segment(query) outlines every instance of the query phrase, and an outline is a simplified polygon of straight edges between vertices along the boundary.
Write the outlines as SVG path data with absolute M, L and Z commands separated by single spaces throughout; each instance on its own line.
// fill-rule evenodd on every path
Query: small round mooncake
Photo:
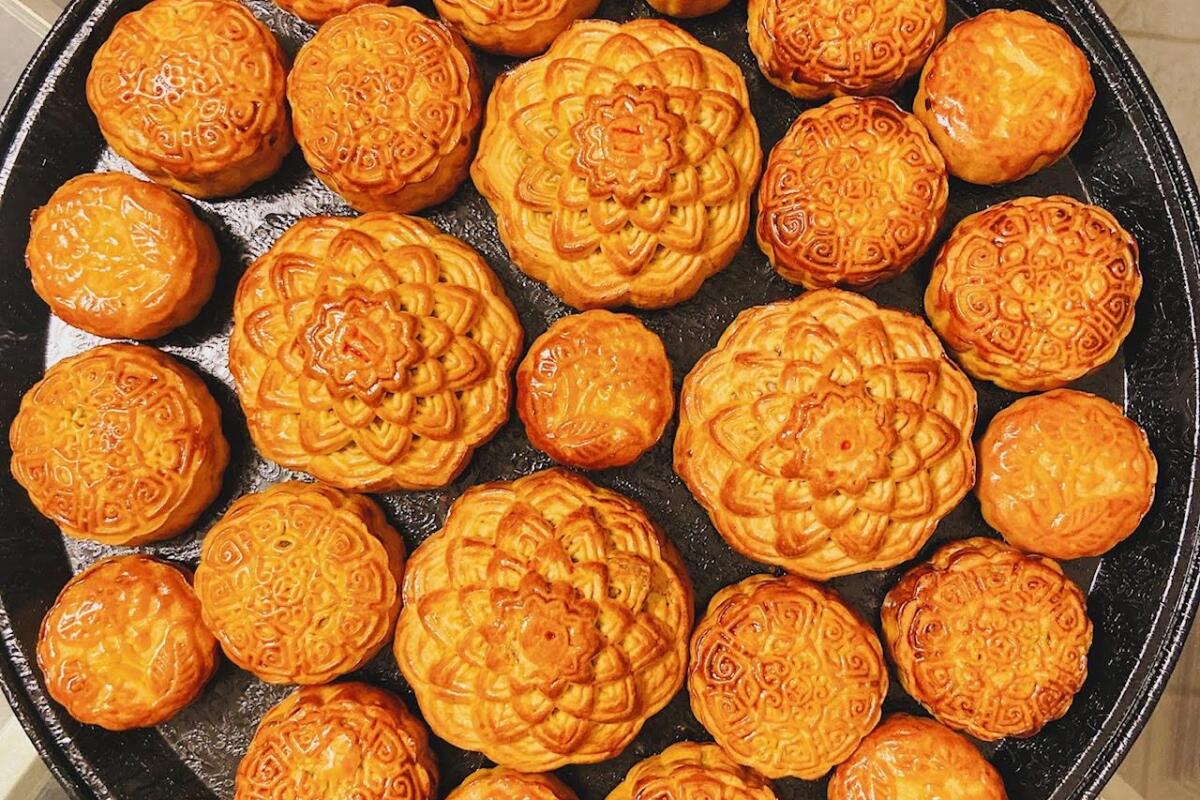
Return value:
M 412 212 L 446 201 L 465 179 L 482 112 L 481 86 L 473 55 L 458 35 L 442 22 L 430 19 L 412 8 L 368 4 L 326 22 L 300 50 L 288 78 L 288 97 L 293 113 L 295 137 L 312 171 L 358 211 Z
M 681 393 L 679 426 L 674 445 L 674 467 L 728 543 L 746 556 L 816 580 L 890 567 L 912 558 L 975 483 L 973 436 L 977 398 L 968 378 L 949 361 L 935 335 L 918 316 L 880 306 L 855 293 L 826 289 L 743 311 L 686 378 Z
M 43 621 L 37 643 L 37 659 L 48 693 L 78 721 L 116 731 L 153 726 L 166 721 L 197 698 L 216 669 L 219 651 L 216 640 L 203 624 L 199 602 L 183 570 L 143 555 L 126 555 L 98 561 L 68 581 Z
M 289 468 L 303 470 L 336 487 L 357 491 L 436 488 L 447 484 L 462 470 L 475 448 L 490 438 L 509 417 L 510 371 L 519 354 L 523 331 L 496 275 L 473 249 L 421 219 L 384 212 L 356 217 L 304 217 L 292 226 L 242 276 L 234 302 L 234 328 L 229 342 L 230 367 L 252 439 L 263 455 Z
M 646 0 L 651 6 L 661 13 L 678 18 L 691 18 L 714 13 L 729 4 L 730 0 Z
M 370 3 L 385 5 L 390 5 L 398 0 L 273 0 L 277 5 L 311 24 L 319 26 L 335 17 L 346 13 L 360 6 Z
M 1087 57 L 1061 28 L 1027 11 L 990 10 L 956 25 L 934 50 L 924 68 L 913 108 L 946 158 L 951 174 L 971 183 L 991 185 L 1017 181 L 1061 159 L 1079 139 L 1096 93 Z
M 434 800 L 437 796 L 438 774 L 425 727 L 408 709 L 401 699 L 386 691 L 362 683 L 348 682 L 299 688 L 264 715 L 237 770 L 234 800 L 312 800 L 316 798 L 353 798 L 357 800 Z
M 166 354 L 146 346 L 109 343 L 56 363 L 25 395 L 10 431 L 12 476 L 25 488 L 33 505 L 69 536 L 115 545 L 132 546 L 173 537 L 188 527 L 217 496 L 229 455 L 218 406 L 199 377 Z
M 770 778 L 794 777 L 809 780 L 818 779 L 847 757 L 878 722 L 889 681 L 880 643 L 872 628 L 831 590 L 796 576 L 756 575 L 721 590 L 713 598 L 692 637 L 688 684 L 693 713 L 730 757 Z
M 967 739 L 933 720 L 895 713 L 865 738 L 850 758 L 837 767 L 827 789 L 827 800 L 894 800 L 935 798 L 939 800 L 1008 800 L 1001 776 Z
M 751 196 L 760 172 L 762 152 L 743 74 L 730 58 L 662 19 L 640 19 L 624 24 L 603 20 L 580 21 L 558 37 L 545 55 L 521 64 L 497 79 L 490 96 L 484 130 L 472 169 L 474 183 L 496 214 L 499 233 L 516 266 L 578 309 L 631 305 L 642 309 L 670 306 L 692 297 L 705 279 L 726 267 L 742 244 L 749 225 Z
M 811 100 L 841 95 L 888 95 L 920 70 L 943 32 L 946 18 L 946 0 L 749 0 L 747 25 L 750 45 L 767 80 L 796 97 Z
M 622 782 L 608 795 L 606 800 L 776 800 L 776 796 L 769 782 L 752 770 L 736 763 L 717 745 L 681 742 L 669 747 L 661 753 L 641 761 L 633 767 Z
M 435 734 L 458 747 L 482 752 L 499 765 L 527 772 L 548 771 L 571 763 L 596 763 L 616 756 L 634 739 L 647 719 L 665 706 L 683 684 L 693 611 L 692 589 L 679 553 L 638 504 L 566 470 L 550 469 L 512 481 L 472 486 L 453 503 L 443 528 L 424 541 L 410 559 L 404 578 L 403 603 L 395 639 L 395 658 Z
M 1065 715 L 1085 679 L 1093 629 L 1086 611 L 1084 595 L 1055 562 L 1040 555 L 1026 554 L 999 541 L 978 537 L 949 543 L 938 550 L 931 560 L 909 571 L 885 597 L 881 613 L 885 641 L 903 688 L 941 722 L 984 741 L 1033 736 L 1047 724 Z
M 390 639 L 399 609 L 404 556 L 404 543 L 373 500 L 318 484 L 286 482 L 240 498 L 205 535 L 194 584 L 208 626 L 218 638 L 228 659 L 270 683 L 321 684 L 365 665 Z
M 237 0 L 155 0 L 121 18 L 94 57 L 86 86 L 87 100 L 109 145 L 153 180 L 187 194 L 203 198 L 233 195 L 276 172 L 293 143 L 285 101 L 285 70 L 283 54 L 273 34 Z
M 927 317 L 967 373 L 1013 391 L 1022 392 L 1058 388 L 1089 373 L 1111 360 L 1133 326 L 1136 303 L 1142 288 L 1137 243 L 1107 210 L 1064 196 L 1017 198 L 969 216 L 957 225 L 937 257 L 924 298 Z
M 211 295 L 221 259 L 211 229 L 198 219 L 186 202 L 171 190 L 121 173 L 84 174 L 66 182 L 33 214 L 26 259 L 35 290 L 59 318 L 80 329 L 107 338 L 154 339 L 193 319 Z
M 446 800 L 577 800 L 576 794 L 551 774 L 529 774 L 501 767 L 480 770 L 472 774 L 457 788 L 449 794 Z
M 485 51 L 511 56 L 528 57 L 545 51 L 552 41 L 576 20 L 591 16 L 599 5 L 599 0 L 433 0 L 438 14 L 462 34 L 465 39 Z
M 864 288 L 902 273 L 927 251 L 944 216 L 949 195 L 945 162 L 920 122 L 885 98 L 838 98 L 823 106 L 802 113 L 772 151 L 758 197 L 757 242 L 782 278 L 810 289 L 825 288 L 838 284 Z
M 1040 553 L 1061 560 L 1102 555 L 1132 534 L 1152 504 L 1158 468 L 1144 431 L 1117 406 L 1097 396 L 1072 390 L 1060 390 L 1021 399 L 995 415 L 979 444 L 979 482 L 976 489 L 984 519 L 1011 544 L 1025 551 Z
M 661 340 L 634 316 L 594 310 L 560 319 L 532 344 L 517 371 L 517 408 L 531 442 L 558 462 L 586 469 L 601 469 L 631 464 L 659 440 L 674 410 L 671 368 Z

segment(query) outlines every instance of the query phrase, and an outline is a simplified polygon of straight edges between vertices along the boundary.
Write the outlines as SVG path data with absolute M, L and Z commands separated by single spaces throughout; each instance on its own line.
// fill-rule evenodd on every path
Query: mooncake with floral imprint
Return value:
M 586 469 L 602 469 L 632 463 L 659 440 L 674 410 L 671 368 L 661 340 L 634 316 L 593 310 L 559 319 L 533 343 L 517 370 L 517 408 L 532 444 L 559 462 Z
M 320 25 L 339 15 L 344 14 L 363 5 L 370 3 L 385 5 L 390 5 L 396 0 L 275 0 L 276 4 L 313 25 Z
M 571 305 L 581 309 L 624 305 L 651 308 L 673 305 L 692 296 L 706 278 L 727 266 L 748 230 L 750 197 L 760 172 L 761 148 L 744 78 L 736 63 L 673 25 L 660 19 L 641 19 L 625 24 L 596 20 L 579 22 L 558 38 L 546 55 L 525 63 L 496 80 L 479 149 L 471 170 L 475 184 L 496 212 L 499 233 L 516 265 Z
M 317 484 L 286 482 L 240 498 L 205 535 L 194 583 L 206 624 L 218 638 L 229 660 L 270 683 L 321 684 L 364 666 L 390 639 L 399 608 L 404 559 L 404 544 L 377 504 L 368 498 Z
M 285 70 L 283 54 L 272 32 L 237 0 L 155 0 L 121 18 L 93 59 L 86 86 L 87 100 L 109 145 L 154 181 L 192 196 L 206 198 L 233 195 L 276 172 L 293 143 L 285 101 Z
M 971 440 L 976 414 L 976 394 L 968 379 L 947 359 L 936 337 L 919 317 L 878 306 L 864 297 L 833 288 L 743 311 L 684 381 L 674 450 L 675 468 L 728 543 L 746 556 L 816 580 L 893 566 L 913 557 L 974 484 L 974 453 Z
M 473 451 L 507 421 L 510 392 L 509 373 L 519 354 L 523 334 L 513 309 L 494 273 L 473 249 L 423 220 L 387 212 L 353 217 L 307 217 L 294 224 L 243 274 L 234 303 L 234 329 L 230 339 L 230 367 L 253 441 L 263 455 L 287 467 L 305 471 L 339 488 L 363 491 L 433 488 L 447 484 L 461 471 Z
M 967 373 L 1013 391 L 1024 392 L 1057 388 L 1092 372 L 1111 360 L 1132 328 L 1142 286 L 1138 244 L 1108 211 L 1064 196 L 1024 197 L 1001 203 L 965 218 L 957 225 L 937 257 L 923 301 L 930 321 Z
M 434 733 L 459 748 L 480 751 L 497 764 L 526 772 L 548 771 L 570 763 L 596 763 L 616 756 L 633 740 L 649 717 L 663 708 L 683 684 L 692 614 L 692 590 L 679 554 L 638 504 L 572 473 L 553 468 L 513 481 L 470 487 L 452 506 L 444 526 L 415 551 L 405 572 L 402 609 L 395 638 L 395 657 Z
M 840 95 L 879 95 L 893 93 L 901 83 L 919 71 L 943 33 L 946 17 L 946 0 L 749 0 L 747 24 L 750 46 L 765 77 L 776 86 L 797 97 L 811 100 Z
M 880 644 L 872 628 L 832 591 L 795 576 L 755 575 L 716 593 L 692 637 L 688 684 L 692 708 L 697 718 L 732 759 L 770 778 L 794 777 L 813 781 L 847 758 L 879 720 L 889 679 Z
M 801 114 L 770 155 L 758 197 L 757 241 L 781 278 L 814 289 L 838 285 L 866 287 L 904 272 L 928 250 L 944 216 L 949 195 L 945 162 L 920 122 L 885 98 L 840 98 Z
M 237 770 L 234 800 L 304 800 L 346 798 L 357 800 L 434 800 L 437 796 L 438 772 L 425 727 L 396 695 L 363 683 L 345 682 L 300 688 L 264 714 Z
M 669 747 L 661 753 L 646 759 L 634 766 L 623 781 L 608 795 L 607 800 L 735 800 L 776 800 L 776 796 L 769 782 L 752 770 L 736 763 L 717 745 L 680 742 Z
M 1019 180 L 1061 159 L 1079 139 L 1096 94 L 1087 57 L 1061 28 L 1030 12 L 992 9 L 956 25 L 931 54 L 923 70 L 913 108 L 946 158 L 951 174 L 976 184 L 999 184 Z
M 903 688 L 943 723 L 984 741 L 1031 736 L 1066 714 L 1087 675 L 1087 657 L 1093 633 L 1082 592 L 1051 559 L 1022 552 L 993 539 L 973 538 L 949 543 L 938 550 L 931 560 L 909 571 L 885 597 L 881 613 L 885 642 Z
M 649 4 L 658 11 L 669 16 L 684 18 L 696 17 L 714 13 L 728 5 L 729 0 L 646 0 Z
M 513 56 L 530 56 L 543 52 L 553 40 L 576 20 L 591 16 L 599 5 L 599 0 L 434 0 L 434 4 L 440 16 L 454 27 L 472 44 L 486 51 Z
M 446 800 L 577 800 L 576 794 L 551 774 L 529 774 L 501 767 L 481 770 L 474 773 L 448 796 Z
M 68 535 L 114 545 L 131 546 L 169 538 L 185 530 L 217 496 L 229 455 L 218 407 L 200 377 L 165 354 L 147 346 L 109 343 L 56 363 L 25 395 L 10 430 L 11 468 L 14 478 L 28 492 L 31 503 Z
M 78 721 L 116 731 L 153 726 L 169 719 L 196 699 L 217 668 L 218 644 L 202 622 L 199 603 L 183 570 L 143 555 L 125 555 L 96 562 L 68 582 L 43 620 L 37 642 L 37 659 L 48 693 Z

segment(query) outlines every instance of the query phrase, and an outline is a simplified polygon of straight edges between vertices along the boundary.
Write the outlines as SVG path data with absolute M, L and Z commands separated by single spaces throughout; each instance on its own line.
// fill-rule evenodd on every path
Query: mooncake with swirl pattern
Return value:
M 973 486 L 975 465 L 971 437 L 976 415 L 976 394 L 968 379 L 947 359 L 936 336 L 919 317 L 878 306 L 861 295 L 825 288 L 797 298 L 744 310 L 684 380 L 674 452 L 675 468 L 728 543 L 747 557 L 819 580 L 866 570 L 884 569 L 911 558 Z
M 672 745 L 658 755 L 645 759 L 634 766 L 623 781 L 608 795 L 607 800 L 775 800 L 776 796 L 769 782 L 752 770 L 733 762 L 718 745 L 681 742 Z
M 230 367 L 252 439 L 264 456 L 290 468 L 303 470 L 339 488 L 363 491 L 433 488 L 447 484 L 464 467 L 472 452 L 507 420 L 510 394 L 509 373 L 520 351 L 523 330 L 495 274 L 472 248 L 420 219 L 382 212 L 355 217 L 307 217 L 294 224 L 243 274 L 234 302 L 234 329 L 230 338 Z
M 1085 679 L 1093 629 L 1086 610 L 1084 594 L 1051 558 L 1023 553 L 999 541 L 978 537 L 949 543 L 936 551 L 931 560 L 909 571 L 885 597 L 881 613 L 884 639 L 903 688 L 943 723 L 985 741 L 1030 736 L 1066 714 Z
M 469 42 L 486 51 L 512 56 L 530 56 L 543 52 L 553 40 L 576 20 L 591 16 L 599 5 L 599 0 L 434 0 L 434 4 L 440 16 L 458 30 Z
M 321 684 L 365 665 L 390 639 L 399 609 L 404 557 L 403 542 L 373 500 L 318 484 L 285 482 L 238 499 L 205 535 L 194 585 L 202 606 L 205 624 L 217 636 L 228 659 L 270 683 Z
M 197 698 L 217 668 L 218 644 L 202 622 L 200 605 L 183 570 L 143 555 L 125 555 L 98 561 L 68 581 L 43 620 L 37 642 L 37 659 L 48 693 L 78 721 L 116 731 L 153 726 L 166 721 Z
M 405 572 L 402 609 L 395 639 L 395 658 L 435 734 L 458 747 L 480 751 L 497 764 L 527 772 L 547 771 L 571 763 L 595 763 L 616 756 L 633 740 L 649 717 L 662 709 L 682 685 L 687 659 L 687 639 L 692 623 L 692 591 L 682 560 L 668 539 L 635 502 L 566 471 L 551 468 L 516 480 L 472 486 L 452 505 L 444 526 L 415 551 Z
M 397 0 L 273 0 L 277 5 L 299 17 L 309 23 L 318 26 L 337 16 L 344 14 L 363 5 L 370 3 L 385 5 L 392 5 Z
M 576 794 L 553 775 L 536 773 L 532 775 L 501 767 L 481 770 L 474 773 L 448 796 L 446 800 L 577 800 Z
M 744 78 L 736 64 L 672 24 L 653 18 L 622 24 L 598 20 L 580 21 L 559 37 L 545 55 L 522 64 L 498 79 L 491 93 L 483 136 L 471 171 L 475 184 L 496 212 L 499 233 L 515 264 L 571 305 L 581 309 L 624 305 L 651 308 L 673 305 L 692 296 L 705 279 L 728 265 L 748 230 L 750 196 L 759 175 L 762 153 Z
M 1024 197 L 998 204 L 964 219 L 955 228 L 936 259 L 923 301 L 928 318 L 967 373 L 1013 391 L 1023 392 L 1058 388 L 1095 370 L 1111 360 L 1134 325 L 1135 306 L 1142 289 L 1138 244 L 1107 210 L 1064 196 Z
M 14 478 L 26 490 L 33 505 L 69 536 L 115 545 L 131 546 L 169 538 L 186 529 L 217 496 L 229 455 L 218 407 L 200 377 L 165 354 L 147 346 L 109 343 L 56 363 L 25 395 L 10 430 L 11 468 Z
M 285 70 L 283 54 L 273 34 L 237 0 L 155 0 L 121 18 L 93 59 L 86 83 L 87 101 L 109 146 L 153 180 L 184 193 L 203 198 L 233 195 L 276 172 L 293 143 L 285 101 Z
M 809 780 L 818 779 L 847 757 L 879 720 L 889 678 L 875 631 L 831 590 L 795 576 L 756 575 L 717 592 L 692 636 L 688 686 L 693 713 L 732 759 L 772 779 L 790 776 Z

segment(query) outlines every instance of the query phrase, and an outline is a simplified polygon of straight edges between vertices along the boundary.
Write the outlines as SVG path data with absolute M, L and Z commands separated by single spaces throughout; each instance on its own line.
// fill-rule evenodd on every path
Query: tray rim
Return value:
M 1164 604 L 1152 626 L 1138 665 L 1146 670 L 1123 689 L 1117 706 L 1099 728 L 1113 731 L 1109 737 L 1085 750 L 1077 766 L 1091 759 L 1076 778 L 1071 798 L 1097 799 L 1140 734 L 1161 697 L 1179 659 L 1200 606 L 1200 558 L 1181 565 L 1178 557 L 1172 569 L 1178 590 L 1174 606 Z M 1193 280 L 1187 298 L 1191 316 L 1196 371 L 1191 403 L 1200 417 L 1200 257 L 1200 191 L 1177 134 L 1163 104 L 1139 60 L 1097 0 L 1052 0 L 1056 5 L 1072 10 L 1111 57 L 1121 77 L 1127 82 L 1147 123 L 1145 131 L 1160 151 L 1165 170 L 1184 215 L 1174 226 L 1196 259 L 1184 265 L 1185 277 Z M 50 723 L 40 715 L 26 683 L 35 679 L 31 665 L 15 649 L 13 628 L 6 606 L 0 601 L 0 690 L 52 776 L 73 800 L 99 800 L 84 759 L 57 739 Z M 90 0 L 69 0 L 24 68 L 0 114 L 0 183 L 8 178 L 13 165 L 9 161 L 13 141 L 20 133 L 46 79 L 53 76 L 55 60 L 72 39 L 82 34 L 91 17 L 104 12 Z M 1195 500 L 1200 486 L 1200 421 L 1198 417 L 1193 439 L 1190 488 L 1184 513 L 1185 527 L 1192 529 L 1191 550 L 1200 555 L 1200 520 Z M 1157 659 L 1146 657 L 1156 640 L 1159 646 Z

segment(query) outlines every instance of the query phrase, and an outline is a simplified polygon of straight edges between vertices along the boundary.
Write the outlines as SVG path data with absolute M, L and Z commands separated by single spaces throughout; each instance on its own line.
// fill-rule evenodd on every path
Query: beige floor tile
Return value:
M 1200 41 L 1200 4 L 1195 0 L 1100 0 L 1100 4 L 1116 24 L 1119 29 L 1128 33 L 1138 33 L 1178 40 L 1191 40 Z

